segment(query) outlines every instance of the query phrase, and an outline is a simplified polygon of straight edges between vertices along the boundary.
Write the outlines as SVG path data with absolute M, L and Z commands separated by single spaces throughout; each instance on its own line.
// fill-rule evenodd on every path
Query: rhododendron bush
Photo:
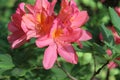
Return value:
M 120 62 L 120 1 L 114 0 L 115 1 L 105 0 L 49 0 L 7 0 L 7 2 L 2 1 L 0 4 L 0 30 L 1 28 L 0 35 L 0 79 L 3 80 L 119 80 L 120 78 L 120 66 L 119 68 Z

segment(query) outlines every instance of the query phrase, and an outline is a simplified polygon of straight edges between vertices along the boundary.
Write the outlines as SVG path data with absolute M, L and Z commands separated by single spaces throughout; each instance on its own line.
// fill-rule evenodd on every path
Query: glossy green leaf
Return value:
M 120 34 L 120 18 L 113 8 L 109 7 L 109 11 L 112 23 L 119 34 Z
M 11 73 L 12 73 L 13 76 L 24 76 L 28 70 L 26 69 L 14 68 Z
M 104 24 L 102 24 L 101 28 L 100 26 L 101 33 L 102 31 L 103 41 L 104 41 L 111 45 L 112 47 L 114 44 L 114 39 L 111 31 L 104 26 Z
M 13 64 L 11 56 L 7 54 L 0 54 L 0 69 L 7 69 L 5 70 L 12 69 L 14 66 L 14 64 Z

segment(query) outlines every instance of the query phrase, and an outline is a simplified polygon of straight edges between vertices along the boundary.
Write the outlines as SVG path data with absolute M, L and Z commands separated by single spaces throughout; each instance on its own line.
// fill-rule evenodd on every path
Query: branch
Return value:
M 108 70 L 107 68 L 106 80 L 109 80 L 110 72 L 109 68 Z
M 60 68 L 64 73 L 65 71 L 65 73 L 70 79 L 71 80 L 78 80 L 76 78 L 71 75 L 70 74 L 70 73 L 65 70 L 57 60 L 57 64 L 58 68 Z
M 96 71 L 94 72 L 90 80 L 94 80 L 95 76 L 100 73 L 100 71 L 110 62 L 108 61 Z
M 96 54 L 92 53 L 94 62 L 94 74 L 96 71 L 96 64 L 95 55 Z

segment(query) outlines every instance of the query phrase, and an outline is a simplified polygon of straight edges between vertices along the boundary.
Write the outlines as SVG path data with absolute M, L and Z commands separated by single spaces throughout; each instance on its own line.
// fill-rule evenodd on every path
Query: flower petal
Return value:
M 17 26 L 16 28 L 12 22 L 9 22 L 8 25 L 8 30 L 12 32 L 14 32 L 20 29 L 17 28 Z
M 29 4 L 26 4 L 26 7 L 30 13 L 34 13 L 35 9 L 34 11 L 34 6 Z
M 27 40 L 31 39 L 32 38 L 36 38 L 36 32 L 33 30 L 29 30 L 26 35 L 27 35 Z
M 40 38 L 36 40 L 36 43 L 37 47 L 42 48 L 46 46 L 47 46 L 53 42 L 53 40 L 49 38 L 43 38 L 45 39 Z
M 50 14 L 54 13 L 54 8 L 57 1 L 58 0 L 52 0 L 52 3 L 50 4 L 50 8 L 49 12 L 50 10 L 49 14 L 52 15 Z
M 71 19 L 71 21 L 72 25 L 70 26 L 75 27 L 80 27 L 88 21 L 89 17 L 87 11 L 77 11 L 77 13 L 76 11 Z
M 80 36 L 79 41 L 86 41 L 91 39 L 92 37 L 92 36 L 88 31 L 84 30 L 82 30 L 81 34 L 81 38 Z
M 43 65 L 45 69 L 49 69 L 52 68 L 57 58 L 57 49 L 56 51 L 57 48 L 55 44 L 51 45 L 45 50 L 43 61 Z
M 23 3 L 20 3 L 16 11 L 16 13 L 21 15 L 22 17 L 25 13 L 25 9 L 24 11 L 25 3 L 21 2 Z
M 35 23 L 33 15 L 29 14 L 27 14 L 22 17 L 23 21 L 26 25 L 28 29 L 35 30 L 35 25 L 34 21 Z M 24 27 L 22 27 L 23 29 L 24 31 Z
M 42 10 L 42 7 L 46 10 L 50 4 L 49 3 L 47 0 L 36 0 L 35 4 L 35 8 L 39 10 Z
M 56 45 L 58 46 L 58 54 L 62 57 L 68 62 L 72 63 L 73 64 L 77 64 L 78 58 L 76 54 L 74 49 L 71 44 L 65 43 L 64 44 L 60 44 Z
M 12 50 L 13 48 L 17 48 L 24 44 L 26 41 L 27 43 L 26 36 L 25 35 L 21 36 L 18 38 L 15 37 L 15 34 L 13 35 L 8 36 L 8 39 L 9 43 L 13 44 L 11 46 Z
M 61 40 L 68 42 L 73 42 L 78 41 L 81 35 L 81 29 L 79 28 L 75 29 L 73 29 L 70 31 L 71 30 L 67 30 L 65 31 L 64 29 L 64 33 L 66 33 L 60 37 L 60 41 Z M 74 38 L 73 39 L 73 37 L 74 37 Z
M 107 65 L 109 69 L 110 69 L 114 68 L 118 66 L 115 62 L 112 61 Z

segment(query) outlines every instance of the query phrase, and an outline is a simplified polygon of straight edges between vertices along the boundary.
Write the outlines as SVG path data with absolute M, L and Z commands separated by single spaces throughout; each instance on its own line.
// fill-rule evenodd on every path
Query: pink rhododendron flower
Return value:
M 16 48 L 20 46 L 26 42 L 27 42 L 26 38 L 26 34 L 24 32 L 21 27 L 21 26 L 25 27 L 23 26 L 25 25 L 21 25 L 22 16 L 25 14 L 24 6 L 25 4 L 24 3 L 20 3 L 19 7 L 17 8 L 16 13 L 13 14 L 11 18 L 13 19 L 11 20 L 13 21 L 9 22 L 8 27 L 9 31 L 13 32 L 8 36 L 8 40 L 11 45 L 12 48 Z
M 22 27 L 22 28 L 26 34 L 27 35 L 27 39 L 29 39 L 33 37 L 37 38 L 38 37 L 44 37 L 45 35 L 49 35 L 50 29 L 52 26 L 55 15 L 54 16 L 54 11 L 53 11 L 56 1 L 57 0 L 53 0 L 51 3 L 46 0 L 36 0 L 36 2 L 34 6 L 28 5 L 27 6 L 27 7 L 29 11 L 30 12 L 26 14 L 21 18 L 23 19 L 23 23 L 26 24 L 26 27 Z
M 50 33 L 50 37 L 45 39 L 44 37 L 44 39 L 40 38 L 36 41 L 37 46 L 41 48 L 45 46 L 49 46 L 48 47 L 45 51 L 44 57 L 43 60 L 43 65 L 45 69 L 48 69 L 52 67 L 57 59 L 57 55 L 59 55 L 63 58 L 68 62 L 72 63 L 73 64 L 77 64 L 78 58 L 74 49 L 75 48 L 73 48 L 71 43 L 76 42 L 84 41 L 87 40 L 91 39 L 91 35 L 87 31 L 83 30 L 80 28 L 78 27 L 81 27 L 88 19 L 88 15 L 86 11 L 79 11 L 79 10 L 74 1 L 73 0 L 69 0 L 71 1 L 69 3 L 68 0 L 62 0 L 60 13 L 58 15 L 54 21 L 54 23 L 51 29 Z M 45 45 L 44 43 L 45 41 Z
M 13 20 L 9 25 L 10 28 L 9 28 L 11 32 L 13 32 L 14 33 L 8 37 L 12 37 L 16 37 L 13 40 L 17 40 L 17 44 L 22 45 L 22 43 L 23 43 L 32 38 L 36 38 L 36 45 L 40 48 L 44 48 L 42 47 L 48 46 L 48 47 L 45 51 L 43 61 L 43 65 L 45 69 L 50 69 L 54 64 L 57 59 L 58 54 L 59 55 L 67 61 L 73 64 L 77 64 L 78 60 L 78 57 L 72 45 L 72 43 L 79 43 L 77 44 L 81 47 L 82 46 L 81 41 L 85 41 L 91 39 L 91 34 L 85 30 L 84 30 L 80 27 L 85 24 L 89 18 L 87 12 L 85 11 L 80 11 L 77 6 L 74 0 L 69 0 L 71 1 L 66 0 L 62 0 L 60 12 L 59 12 L 57 16 L 54 11 L 55 3 L 56 5 L 57 0 L 52 0 L 52 2 L 50 2 L 47 0 L 36 0 L 35 4 L 34 5 L 26 4 L 26 8 L 27 12 L 24 11 L 24 6 L 22 3 L 19 10 L 19 7 L 15 15 L 17 15 L 17 17 L 12 16 Z M 18 33 L 17 36 L 17 37 L 13 35 L 15 33 L 15 34 L 17 33 L 13 30 L 17 28 Z M 12 40 L 9 38 L 9 42 L 10 40 L 13 44 Z M 13 25 L 14 23 L 14 26 L 10 26 Z M 15 42 L 14 45 L 16 44 Z M 19 27 L 18 25 L 19 23 Z M 15 25 L 15 28 L 14 27 Z M 21 37 L 22 36 L 24 37 Z

